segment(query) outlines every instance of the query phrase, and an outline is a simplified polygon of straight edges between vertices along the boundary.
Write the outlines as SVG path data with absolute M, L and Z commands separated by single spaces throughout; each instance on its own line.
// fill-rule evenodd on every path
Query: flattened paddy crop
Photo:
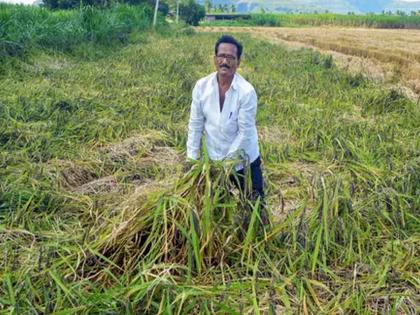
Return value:
M 230 165 L 200 161 L 187 172 L 184 168 L 186 132 L 192 88 L 196 80 L 212 71 L 212 49 L 218 34 L 190 34 L 150 35 L 147 41 L 116 50 L 107 57 L 84 59 L 76 54 L 36 52 L 25 60 L 17 59 L 2 66 L 0 82 L 0 254 L 0 312 L 6 314 L 56 313 L 61 314 L 349 314 L 417 314 L 419 297 L 420 116 L 419 107 L 396 90 L 386 90 L 359 76 L 353 76 L 338 70 L 329 58 L 305 49 L 292 51 L 240 34 L 246 51 L 239 71 L 255 86 L 259 97 L 258 122 L 270 224 L 262 228 L 255 203 L 248 202 L 237 192 L 229 179 Z

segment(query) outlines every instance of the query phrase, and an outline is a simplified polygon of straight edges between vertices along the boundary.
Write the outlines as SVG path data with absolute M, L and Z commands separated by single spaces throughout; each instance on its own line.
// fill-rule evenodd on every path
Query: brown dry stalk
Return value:
M 267 40 L 274 43 L 281 43 L 293 48 L 311 48 L 332 55 L 337 65 L 351 72 L 360 72 L 380 82 L 391 83 L 402 87 L 411 99 L 416 100 L 420 97 L 420 31 L 403 29 L 378 29 L 356 28 L 326 27 L 284 28 L 260 27 L 197 27 L 195 30 L 217 32 L 243 32 L 248 33 L 258 38 Z

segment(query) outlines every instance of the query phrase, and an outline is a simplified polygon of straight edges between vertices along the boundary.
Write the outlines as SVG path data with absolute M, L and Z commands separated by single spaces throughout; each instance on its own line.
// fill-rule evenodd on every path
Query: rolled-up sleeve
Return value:
M 201 103 L 199 97 L 199 88 L 197 84 L 196 84 L 193 90 L 192 95 L 192 100 L 190 116 L 188 128 L 187 153 L 187 157 L 196 160 L 199 156 L 202 135 L 204 127 L 204 116 Z
M 236 137 L 229 148 L 228 156 L 233 156 L 241 150 L 246 150 L 249 144 L 250 140 L 254 134 L 256 129 L 255 124 L 257 108 L 257 96 L 254 88 L 245 95 L 240 103 L 240 106 L 238 114 L 238 133 Z

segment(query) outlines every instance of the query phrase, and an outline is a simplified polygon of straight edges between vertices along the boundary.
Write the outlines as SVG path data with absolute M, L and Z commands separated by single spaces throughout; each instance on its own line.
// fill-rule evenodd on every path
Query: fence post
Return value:
M 180 22 L 179 21 L 179 0 L 177 0 L 176 11 L 176 23 Z
M 156 0 L 155 7 L 153 22 L 153 26 L 156 26 L 157 16 L 159 4 L 159 0 Z

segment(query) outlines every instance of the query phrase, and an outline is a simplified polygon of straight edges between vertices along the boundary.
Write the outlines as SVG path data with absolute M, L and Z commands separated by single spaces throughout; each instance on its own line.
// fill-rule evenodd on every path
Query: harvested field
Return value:
M 258 38 L 262 38 L 274 43 L 281 43 L 294 48 L 311 48 L 332 55 L 336 64 L 352 73 L 362 73 L 378 82 L 401 87 L 409 97 L 415 100 L 420 97 L 420 30 L 394 29 L 381 29 L 326 27 L 278 28 L 268 27 L 197 27 L 196 30 L 203 31 L 227 33 L 241 32 L 248 33 Z

